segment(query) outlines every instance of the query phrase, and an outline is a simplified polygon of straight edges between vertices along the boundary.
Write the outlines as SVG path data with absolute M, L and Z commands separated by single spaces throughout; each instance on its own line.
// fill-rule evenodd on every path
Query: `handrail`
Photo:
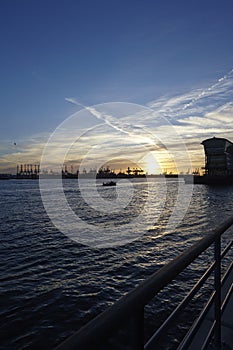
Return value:
M 197 330 L 202 322 L 206 316 L 209 310 L 213 304 L 215 297 L 215 291 L 214 291 L 211 296 L 207 303 L 196 320 L 195 321 L 192 327 L 190 328 L 182 342 L 177 349 L 178 350 L 183 350 L 187 349 L 196 333 Z M 222 286 L 225 282 L 230 272 L 233 267 L 233 262 L 232 262 L 224 274 L 224 275 L 221 281 Z M 226 295 L 224 300 L 221 306 L 221 313 L 223 313 L 223 311 L 226 305 L 232 290 L 232 287 L 231 287 Z M 213 332 L 214 328 L 214 324 L 213 324 L 207 336 L 206 341 L 203 345 L 201 350 L 206 348 L 210 339 L 209 339 Z M 224 252 L 225 252 L 227 248 L 228 251 L 229 246 L 232 246 L 232 242 L 231 242 Z
M 145 345 L 145 349 L 147 350 L 149 349 L 151 345 L 149 344 L 153 344 L 157 341 L 160 341 L 160 339 L 164 334 L 165 330 L 172 326 L 172 325 L 176 319 L 177 316 L 184 310 L 187 305 L 192 299 L 197 292 L 203 285 L 213 271 L 217 263 L 213 262 L 207 269 L 202 276 L 194 286 L 188 294 L 182 301 L 174 310 L 164 322 L 157 330 Z M 225 248 L 221 255 L 221 260 L 225 256 L 231 247 L 233 243 L 233 241 L 231 241 Z M 223 285 L 223 280 L 222 283 Z
M 190 292 L 175 309 L 165 321 L 157 330 L 149 340 L 146 344 L 145 347 L 146 350 L 149 350 L 152 345 L 157 341 L 159 341 L 166 329 L 168 329 L 172 324 L 175 320 L 178 315 L 180 314 L 190 301 L 197 292 L 208 278 L 215 267 L 215 263 L 213 263 L 207 270 L 203 276 L 201 278 L 195 285 Z
M 169 262 L 150 276 L 133 290 L 119 299 L 116 303 L 93 319 L 85 325 L 77 332 L 56 347 L 56 350 L 89 349 L 93 348 L 93 344 L 99 344 L 107 335 L 111 335 L 125 323 L 126 319 L 130 320 L 133 316 L 140 320 L 143 316 L 143 308 L 156 294 L 173 280 L 181 272 L 202 253 L 215 242 L 215 256 L 217 267 L 215 274 L 216 283 L 215 288 L 219 289 L 219 281 L 220 275 L 219 262 L 221 255 L 219 244 L 221 235 L 233 224 L 233 215 L 215 229 L 186 250 L 177 257 Z M 215 327 L 218 335 L 217 343 L 219 343 L 220 330 Z M 217 304 L 219 303 L 220 293 L 216 291 L 218 293 Z M 216 322 L 219 328 L 219 318 Z M 143 349 L 143 345 L 137 348 Z M 141 337 L 138 331 L 137 335 Z M 215 317 L 219 317 L 218 313 Z

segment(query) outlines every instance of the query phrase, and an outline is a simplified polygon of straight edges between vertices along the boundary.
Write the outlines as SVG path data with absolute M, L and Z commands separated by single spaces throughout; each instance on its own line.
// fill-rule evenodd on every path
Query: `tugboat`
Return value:
M 116 186 L 116 182 L 114 181 L 110 181 L 106 182 L 103 182 L 103 186 Z

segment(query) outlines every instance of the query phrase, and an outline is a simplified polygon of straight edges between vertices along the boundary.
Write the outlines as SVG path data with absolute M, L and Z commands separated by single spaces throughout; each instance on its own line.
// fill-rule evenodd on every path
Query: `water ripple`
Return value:
M 232 194 L 233 188 L 213 188 L 205 186 L 195 186 L 192 201 L 184 219 L 174 232 L 164 232 L 166 221 L 172 207 L 173 197 L 177 191 L 176 182 L 171 182 L 169 189 L 169 195 L 161 218 L 139 239 L 124 246 L 108 249 L 91 249 L 71 241 L 56 229 L 48 218 L 41 201 L 37 181 L 2 181 L 0 189 L 1 210 L 0 214 L 1 226 L 0 277 L 0 289 L 1 299 L 0 314 L 1 318 L 0 335 L 1 349 L 51 349 L 56 345 L 138 284 L 208 232 L 210 226 L 213 227 L 233 212 Z M 146 308 L 146 319 L 148 332 L 164 318 L 174 304 L 180 300 L 186 288 L 191 286 L 200 273 L 200 264 L 204 267 L 208 259 L 206 255 L 185 272 Z M 120 220 L 129 220 L 130 214 L 138 215 L 142 208 L 140 200 L 148 194 L 144 183 L 136 185 L 137 194 L 135 202 L 130 204 L 130 210 L 120 214 Z M 67 197 L 73 206 L 78 205 L 75 196 L 77 192 L 71 179 L 66 181 Z M 92 210 L 91 220 L 98 218 L 99 222 L 105 224 L 106 216 L 101 216 Z M 90 215 L 90 208 L 82 208 L 82 216 Z M 158 195 L 162 189 L 154 183 L 154 193 Z M 158 213 L 158 202 L 154 202 L 154 212 Z M 226 241 L 232 234 L 232 230 L 227 230 Z M 119 217 L 111 217 L 111 220 L 119 220 Z M 106 192 L 105 196 L 111 195 Z

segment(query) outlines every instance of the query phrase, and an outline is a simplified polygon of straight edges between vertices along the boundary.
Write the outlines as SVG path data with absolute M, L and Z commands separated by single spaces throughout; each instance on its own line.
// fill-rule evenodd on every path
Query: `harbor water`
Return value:
M 184 179 L 166 179 L 166 199 L 161 211 L 160 199 L 164 189 L 164 180 L 156 178 L 147 180 L 143 179 L 133 182 L 133 199 L 122 213 L 106 213 L 101 216 L 83 200 L 75 178 L 63 180 L 67 200 L 75 213 L 84 221 L 103 229 L 110 226 L 116 236 L 122 234 L 126 224 L 132 223 L 137 239 L 122 245 L 106 247 L 93 247 L 72 240 L 55 227 L 47 214 L 42 202 L 38 180 L 9 180 L 0 182 L 0 217 L 1 221 L 0 272 L 0 350 L 52 349 L 67 337 L 136 286 L 147 277 L 202 237 L 210 230 L 233 214 L 233 186 L 222 186 L 214 187 L 203 185 L 194 185 L 192 192 L 192 199 L 183 219 L 173 231 L 166 230 L 168 219 L 171 215 L 179 185 Z M 145 337 L 148 337 L 193 285 L 212 257 L 211 252 L 202 256 L 183 273 L 145 308 Z M 174 349 L 179 338 L 191 320 L 189 316 L 200 308 L 208 293 L 208 287 L 197 295 L 196 299 L 183 317 L 177 331 L 173 331 L 163 349 Z M 117 197 L 117 187 L 123 186 L 127 187 L 127 181 L 117 184 L 116 188 L 103 188 L 99 179 L 98 193 L 109 203 Z M 145 232 L 141 233 L 139 227 L 131 219 L 140 213 L 145 216 Z M 143 204 L 148 193 L 148 182 L 154 196 L 150 202 L 150 217 L 146 212 Z M 232 235 L 232 228 L 223 235 L 223 245 L 226 245 Z M 192 185 L 182 184 L 185 192 Z M 87 189 L 90 185 L 89 180 L 82 180 L 87 182 Z

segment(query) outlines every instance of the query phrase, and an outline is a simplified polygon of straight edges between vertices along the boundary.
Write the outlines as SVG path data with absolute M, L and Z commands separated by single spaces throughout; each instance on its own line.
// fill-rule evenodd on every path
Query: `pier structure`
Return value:
M 218 138 L 214 137 L 205 140 L 201 143 L 204 147 L 205 155 L 205 171 L 206 175 L 213 176 L 233 176 L 233 143 L 225 138 Z
M 133 178 L 146 177 L 144 171 L 140 168 L 135 168 L 131 169 L 129 166 L 126 172 L 117 172 L 109 167 L 101 167 L 98 171 L 94 168 L 88 169 L 88 171 L 84 168 L 81 172 L 78 167 L 77 171 L 74 171 L 74 165 L 67 166 L 69 165 L 65 164 L 61 171 L 62 178 L 94 178 L 98 179 L 115 178 Z M 31 179 L 39 178 L 39 174 L 46 177 L 59 176 L 59 173 L 52 170 L 48 170 L 40 169 L 40 164 L 17 164 L 16 176 L 11 174 L 10 178 Z
M 198 317 L 195 318 L 191 326 L 177 345 L 177 350 L 196 350 L 203 349 L 228 350 L 233 348 L 233 321 L 232 317 L 233 307 L 233 299 L 232 295 L 233 285 L 233 266 L 231 249 L 233 244 L 233 239 L 222 248 L 222 236 L 233 224 L 233 216 L 205 235 L 205 236 L 150 276 L 133 290 L 121 298 L 114 304 L 89 322 L 58 346 L 54 350 L 72 350 L 79 349 L 98 350 L 103 349 L 152 350 L 166 348 L 166 339 L 172 326 L 176 325 L 176 339 L 181 329 L 179 318 L 185 310 L 190 302 L 196 297 L 200 298 L 200 290 L 207 282 L 213 284 L 208 303 L 204 303 Z M 191 289 L 179 304 L 174 308 L 172 312 L 155 331 L 149 339 L 144 340 L 144 308 L 166 287 L 197 259 L 206 252 L 213 255 L 212 261 L 205 267 L 205 271 L 201 273 L 198 281 L 193 283 Z M 203 271 L 203 266 L 200 266 L 200 271 Z M 186 324 L 188 320 L 186 315 Z
M 209 185 L 233 185 L 233 143 L 227 139 L 214 137 L 205 140 L 200 143 L 204 146 L 205 158 L 205 166 L 201 169 L 204 169 L 204 176 L 197 173 L 193 173 L 193 176 L 185 175 L 184 178 L 186 183 L 202 184 Z
M 17 169 L 16 176 L 18 178 L 38 178 L 40 171 L 40 165 L 38 164 L 19 164 L 21 165 L 17 165 Z

